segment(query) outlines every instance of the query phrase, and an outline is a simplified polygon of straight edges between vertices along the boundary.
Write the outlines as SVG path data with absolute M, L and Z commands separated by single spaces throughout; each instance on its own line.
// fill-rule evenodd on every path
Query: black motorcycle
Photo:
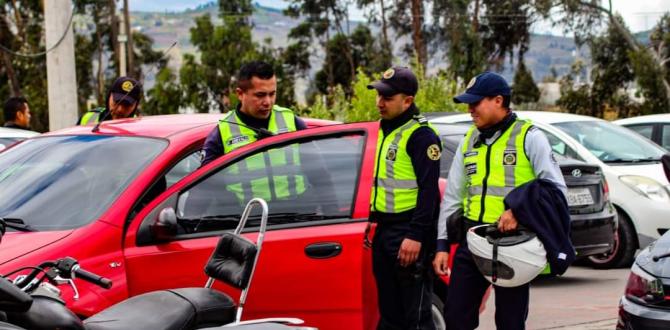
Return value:
M 267 224 L 268 207 L 264 199 L 254 198 L 247 205 L 243 212 L 239 224 L 234 233 L 224 232 L 204 269 L 209 278 L 204 288 L 184 288 L 155 291 L 133 297 L 112 306 L 82 321 L 66 307 L 57 285 L 68 283 L 74 286 L 72 280 L 78 278 L 108 289 L 113 285 L 110 280 L 82 269 L 75 259 L 68 257 L 53 261 L 46 261 L 36 267 L 27 267 L 14 272 L 32 269 L 27 275 L 17 276 L 12 283 L 7 278 L 11 273 L 0 278 L 0 315 L 0 330 L 27 329 L 115 330 L 119 329 L 172 330 L 202 329 L 295 330 L 306 330 L 315 328 L 298 326 L 304 321 L 294 318 L 272 318 L 241 321 L 244 305 L 261 248 Z M 255 204 L 262 206 L 261 224 L 257 242 L 253 243 L 240 235 Z M 211 288 L 216 279 L 242 290 L 238 306 L 230 296 Z M 4 224 L 0 229 L 4 234 Z

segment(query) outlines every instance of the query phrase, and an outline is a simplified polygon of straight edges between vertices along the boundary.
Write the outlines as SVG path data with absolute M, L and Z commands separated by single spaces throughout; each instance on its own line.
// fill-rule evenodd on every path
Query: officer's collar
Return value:
M 385 134 L 387 134 L 398 128 L 414 118 L 414 116 L 420 114 L 418 109 L 413 102 L 408 109 L 401 114 L 395 118 L 388 120 L 383 119 L 380 121 L 381 127 Z
M 488 128 L 482 129 L 478 129 L 480 134 L 479 137 L 480 141 L 483 141 L 492 137 L 498 132 L 504 132 L 514 123 L 517 118 L 516 114 L 510 111 L 501 121 Z
M 246 114 L 241 111 L 241 104 L 238 104 L 235 110 L 235 113 L 238 118 L 245 124 L 252 127 L 257 128 L 265 128 L 267 129 L 269 125 L 269 121 L 270 117 L 269 117 L 265 119 L 259 119 Z

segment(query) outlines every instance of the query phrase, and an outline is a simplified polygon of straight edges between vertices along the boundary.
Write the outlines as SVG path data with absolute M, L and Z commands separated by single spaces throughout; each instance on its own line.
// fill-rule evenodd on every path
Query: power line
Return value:
M 0 50 L 1 50 L 14 56 L 30 58 L 34 58 L 43 56 L 47 54 L 57 48 L 65 38 L 67 34 L 71 27 L 74 15 L 75 10 L 74 9 L 74 3 L 71 9 L 71 13 L 66 28 L 57 42 L 46 50 L 42 52 L 36 53 L 22 53 L 16 52 L 1 44 L 0 45 Z

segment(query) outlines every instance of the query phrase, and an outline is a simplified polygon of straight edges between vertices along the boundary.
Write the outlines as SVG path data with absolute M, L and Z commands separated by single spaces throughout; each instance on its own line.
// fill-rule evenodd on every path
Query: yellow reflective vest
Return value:
M 416 175 L 409 155 L 406 150 L 408 141 L 414 131 L 423 126 L 427 126 L 436 131 L 424 117 L 419 115 L 410 120 L 385 136 L 380 126 L 377 144 L 374 172 L 374 183 L 371 193 L 371 211 L 387 213 L 401 213 L 415 208 L 418 194 L 418 187 Z
M 272 149 L 265 153 L 257 154 L 231 166 L 230 174 L 240 174 L 226 179 L 226 189 L 234 193 L 242 204 L 257 196 L 269 201 L 293 198 L 305 192 L 305 181 L 300 170 L 299 150 L 296 144 L 278 149 Z M 258 140 L 256 132 L 250 128 L 232 111 L 220 121 L 218 127 L 221 136 L 224 153 L 228 153 Z M 276 134 L 296 131 L 295 117 L 292 111 L 275 105 L 272 110 L 269 119 L 268 130 Z M 265 157 L 266 153 L 270 157 Z
M 466 195 L 463 201 L 464 216 L 473 221 L 488 223 L 495 223 L 504 211 L 504 197 L 513 189 L 529 181 L 533 180 L 536 176 L 524 148 L 524 142 L 527 131 L 533 125 L 529 122 L 517 119 L 490 147 L 479 141 L 479 132 L 474 125 L 470 129 L 466 135 L 462 148 L 464 159 L 464 167 L 466 174 Z

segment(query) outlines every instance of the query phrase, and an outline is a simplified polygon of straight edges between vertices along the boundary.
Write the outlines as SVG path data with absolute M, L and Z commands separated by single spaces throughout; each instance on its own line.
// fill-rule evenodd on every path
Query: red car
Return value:
M 374 329 L 378 318 L 375 286 L 371 268 L 371 252 L 362 244 L 368 213 L 378 126 L 377 122 L 330 125 L 322 121 L 307 121 L 311 129 L 269 137 L 225 155 L 199 169 L 199 151 L 208 132 L 215 126 L 221 115 L 172 115 L 104 122 L 97 133 L 91 132 L 91 127 L 74 127 L 24 141 L 0 154 L 0 214 L 16 231 L 4 235 L 0 251 L 0 273 L 64 256 L 73 256 L 84 268 L 113 280 L 113 288 L 104 290 L 77 279 L 79 298 L 73 299 L 74 292 L 62 286 L 69 306 L 83 318 L 130 296 L 159 289 L 205 285 L 203 267 L 221 233 L 236 226 L 250 189 L 249 182 L 265 181 L 271 185 L 280 183 L 266 179 L 285 171 L 295 176 L 297 183 L 291 187 L 299 197 L 288 201 L 275 200 L 273 195 L 267 196 L 270 212 L 268 229 L 245 311 L 246 318 L 286 316 L 297 317 L 320 329 Z M 266 167 L 260 170 L 245 170 L 246 159 L 266 159 L 270 156 L 294 154 L 300 154 L 292 167 Z M 440 299 L 434 296 L 434 315 L 439 325 L 443 325 Z M 435 292 L 445 292 L 444 280 L 438 279 Z M 248 237 L 254 239 L 256 235 L 252 216 Z M 239 294 L 220 284 L 219 288 L 235 297 Z

